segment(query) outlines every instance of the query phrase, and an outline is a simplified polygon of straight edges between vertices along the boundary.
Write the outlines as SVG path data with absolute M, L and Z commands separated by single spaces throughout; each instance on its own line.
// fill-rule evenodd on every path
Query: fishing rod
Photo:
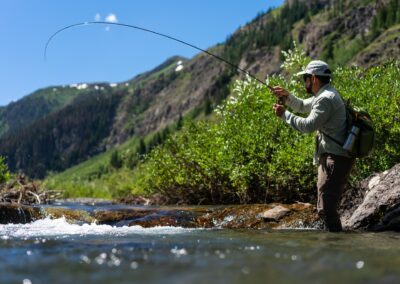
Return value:
M 172 40 L 183 44 L 193 48 L 213 57 L 218 60 L 223 62 L 232 67 L 242 72 L 255 80 L 265 86 L 272 91 L 274 91 L 272 87 L 253 75 L 248 71 L 215 54 L 184 41 L 174 37 L 156 31 L 141 27 L 122 23 L 109 22 L 101 21 L 92 21 L 86 22 L 78 23 L 63 27 L 50 36 L 45 46 L 44 53 L 44 60 L 46 60 L 47 52 L 49 45 L 55 36 L 66 30 L 77 27 L 81 26 L 94 25 L 100 24 L 101 25 L 112 25 L 125 27 L 134 29 L 139 30 L 150 33 Z

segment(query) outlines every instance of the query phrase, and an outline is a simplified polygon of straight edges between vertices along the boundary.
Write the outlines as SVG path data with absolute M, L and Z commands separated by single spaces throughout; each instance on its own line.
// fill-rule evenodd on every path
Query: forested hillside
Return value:
M 199 54 L 191 59 L 176 57 L 170 59 L 153 70 L 122 83 L 110 85 L 91 84 L 77 85 L 72 88 L 58 87 L 45 89 L 22 100 L 0 109 L 0 155 L 4 155 L 11 171 L 22 171 L 33 177 L 44 177 L 50 172 L 62 171 L 90 158 L 94 155 L 108 150 L 108 156 L 94 167 L 91 161 L 86 162 L 91 168 L 90 175 L 79 176 L 80 180 L 92 180 L 94 176 L 102 177 L 117 168 L 121 172 L 129 173 L 143 157 L 157 145 L 162 144 L 172 132 L 179 130 L 183 121 L 194 119 L 213 119 L 212 110 L 230 94 L 234 80 L 245 77 L 229 66 L 205 54 Z M 226 42 L 210 48 L 209 52 L 219 55 L 262 79 L 269 75 L 281 72 L 283 59 L 281 51 L 293 47 L 293 41 L 297 42 L 310 58 L 321 58 L 335 67 L 352 65 L 365 66 L 380 64 L 391 58 L 399 58 L 400 43 L 399 38 L 400 24 L 399 0 L 381 0 L 377 1 L 359 0 L 352 1 L 304 0 L 292 0 L 286 2 L 283 6 L 263 13 L 228 37 Z M 109 164 L 112 152 L 114 163 Z M 127 144 L 135 146 L 126 148 Z
M 107 92 L 90 92 L 81 97 L 77 98 L 75 103 L 67 106 L 51 114 L 45 118 L 39 119 L 28 127 L 14 133 L 11 133 L 3 137 L 0 141 L 0 147 L 4 156 L 7 157 L 7 162 L 10 169 L 17 169 L 22 170 L 25 174 L 39 178 L 43 178 L 46 174 L 48 169 L 56 171 L 60 171 L 65 169 L 72 165 L 82 161 L 89 157 L 104 151 L 105 147 L 100 142 L 109 135 L 118 104 L 121 97 L 118 93 L 114 94 L 110 94 Z M 18 145 L 17 151 L 15 146 Z
M 13 102 L 6 106 L 0 109 L 0 137 L 8 133 L 13 133 L 28 126 L 35 121 L 44 117 L 54 111 L 63 107 L 73 100 L 77 96 L 83 93 L 82 90 L 75 87 L 66 86 L 51 87 L 39 90 L 32 94 L 23 98 L 17 102 Z

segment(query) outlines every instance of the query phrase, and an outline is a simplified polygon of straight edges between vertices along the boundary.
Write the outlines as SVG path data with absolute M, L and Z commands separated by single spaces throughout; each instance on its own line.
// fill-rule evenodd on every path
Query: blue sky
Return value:
M 0 9 L 2 15 L 0 19 L 0 107 L 44 87 L 85 82 L 119 82 L 127 80 L 142 72 L 152 69 L 173 55 L 180 55 L 190 58 L 199 52 L 191 48 L 150 34 L 114 26 L 87 26 L 71 29 L 55 37 L 48 49 L 46 62 L 43 58 L 44 46 L 49 36 L 62 27 L 76 23 L 96 20 L 117 22 L 140 26 L 173 36 L 205 49 L 223 41 L 240 26 L 250 21 L 260 12 L 282 4 L 284 0 L 200 0 L 148 0 L 144 1 L 130 0 L 0 0 Z

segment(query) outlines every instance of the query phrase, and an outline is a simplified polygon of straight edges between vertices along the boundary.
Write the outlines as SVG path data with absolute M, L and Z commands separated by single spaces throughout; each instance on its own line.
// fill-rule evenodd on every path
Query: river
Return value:
M 306 230 L 272 230 L 192 229 L 177 227 L 156 227 L 150 228 L 88 224 L 83 223 L 71 224 L 64 218 L 52 219 L 47 218 L 27 224 L 14 224 L 0 225 L 0 283 L 22 283 L 26 284 L 49 283 L 251 283 L 400 283 L 400 235 L 396 233 L 346 233 L 334 234 L 310 229 Z

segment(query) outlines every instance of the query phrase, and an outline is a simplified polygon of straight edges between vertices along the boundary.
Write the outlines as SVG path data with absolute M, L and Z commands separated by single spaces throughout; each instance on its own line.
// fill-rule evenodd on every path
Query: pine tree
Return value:
M 139 142 L 139 147 L 138 145 L 137 153 L 141 156 L 147 153 L 147 148 L 143 138 L 141 138 Z
M 176 129 L 179 130 L 183 127 L 183 119 L 182 114 L 179 114 L 179 117 L 176 125 Z
M 118 169 L 122 167 L 123 163 L 123 161 L 120 156 L 118 150 L 115 150 L 112 154 L 110 160 L 110 164 L 113 168 Z

